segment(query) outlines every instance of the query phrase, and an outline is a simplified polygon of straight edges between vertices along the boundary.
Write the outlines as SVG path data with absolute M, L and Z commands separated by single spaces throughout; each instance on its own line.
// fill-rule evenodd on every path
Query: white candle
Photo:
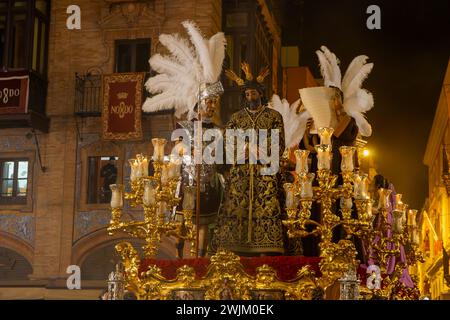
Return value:
M 403 211 L 404 207 L 403 209 L 402 194 L 397 193 L 399 194 L 396 194 L 395 197 L 395 210 L 398 211 Z
M 136 159 L 129 159 L 130 171 L 130 180 L 133 182 L 137 180 L 140 176 L 141 170 L 139 170 L 139 165 Z
M 192 186 L 185 186 L 183 190 L 183 203 L 182 205 L 184 210 L 193 210 L 195 206 L 195 195 L 196 187 Z
M 378 190 L 379 196 L 379 201 L 378 208 L 381 209 L 388 209 L 390 205 L 389 202 L 389 197 L 392 191 L 388 189 L 381 188 Z
M 300 195 L 301 199 L 312 199 L 313 197 L 313 188 L 312 183 L 314 179 L 315 175 L 316 174 L 310 173 L 307 174 L 300 177 Z
M 179 157 L 175 157 L 171 156 L 170 159 L 170 178 L 177 178 L 179 177 L 181 173 L 181 169 L 182 161 Z
M 308 157 L 310 153 L 310 151 L 306 150 L 295 150 L 294 154 L 296 158 L 296 169 L 295 169 L 297 174 L 300 175 L 308 173 L 309 169 L 308 168 Z
M 161 172 L 161 180 L 162 184 L 166 184 L 170 178 L 170 163 L 167 163 L 163 164 Z
M 154 148 L 153 159 L 156 162 L 163 162 L 164 160 L 164 148 L 167 141 L 165 140 L 167 139 L 159 138 L 154 138 L 153 137 L 152 142 Z
M 402 233 L 404 228 L 403 221 L 403 212 L 399 211 L 393 211 L 393 231 L 396 233 Z
M 148 177 L 148 169 L 149 163 L 147 157 L 143 156 L 140 164 L 142 173 L 143 178 L 144 177 Z
M 330 127 L 321 127 L 318 129 L 318 133 L 320 137 L 320 144 L 325 145 L 332 145 L 331 140 L 332 134 L 333 136 L 334 129 Z
M 408 222 L 407 220 L 408 226 L 416 227 L 416 220 L 417 210 L 415 209 L 410 209 L 408 212 Z
M 291 209 L 295 208 L 295 199 L 293 187 L 292 183 L 284 183 L 284 185 L 283 186 L 285 191 L 286 197 L 285 202 L 286 200 L 286 207 L 287 209 Z
M 343 209 L 351 209 L 353 205 L 352 200 L 351 198 L 341 198 L 340 203 L 340 207 Z
M 144 205 L 149 206 L 153 205 L 155 203 L 156 195 L 156 184 L 153 180 L 147 179 L 145 179 L 144 182 L 144 186 L 143 201 Z
M 119 184 L 112 184 L 111 183 L 110 188 L 112 192 L 111 203 L 110 201 L 111 208 L 122 208 L 123 206 L 123 185 Z
M 355 199 L 362 200 L 363 200 L 367 199 L 368 195 L 367 188 L 367 180 L 368 176 L 365 174 L 361 174 L 355 173 L 353 177 L 354 189 L 354 195 Z
M 158 205 L 157 214 L 160 216 L 164 216 L 167 210 L 167 205 L 165 201 L 160 201 Z
M 415 228 L 414 230 L 413 228 L 412 235 L 412 239 L 411 239 L 413 244 L 418 245 L 419 245 L 420 241 L 420 237 L 419 230 Z
M 372 220 L 373 211 L 372 213 L 373 204 L 373 201 L 375 201 L 369 198 L 368 199 L 367 206 L 367 210 L 366 215 L 367 213 L 367 220 L 371 222 Z
M 366 174 L 362 174 L 361 177 L 361 188 L 360 186 L 361 191 L 362 199 L 367 199 L 368 195 L 368 175 Z
M 319 145 L 315 147 L 318 155 L 317 154 L 318 162 L 318 169 L 321 170 L 330 170 L 331 166 L 331 145 Z
M 350 171 L 350 172 L 354 170 L 354 166 L 353 159 L 355 151 L 355 147 L 347 146 L 343 146 L 339 148 L 342 157 L 341 164 L 341 170 L 344 171 Z

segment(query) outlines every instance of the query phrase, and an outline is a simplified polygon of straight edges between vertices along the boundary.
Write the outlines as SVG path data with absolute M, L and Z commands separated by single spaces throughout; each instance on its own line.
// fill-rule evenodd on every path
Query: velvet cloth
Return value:
M 315 271 L 317 277 L 321 276 L 319 268 L 320 257 L 288 256 L 268 256 L 264 257 L 241 257 L 240 260 L 246 272 L 250 275 L 255 276 L 257 267 L 267 264 L 275 269 L 280 280 L 285 281 L 294 279 L 297 273 L 303 266 L 310 265 L 311 269 Z M 143 260 L 139 269 L 139 274 L 147 270 L 150 265 L 156 265 L 162 269 L 162 275 L 167 279 L 176 279 L 176 270 L 184 265 L 192 266 L 195 270 L 198 278 L 205 276 L 209 262 L 210 264 L 209 258 L 196 258 L 194 259 L 162 260 L 151 259 Z M 365 282 L 365 266 L 361 266 L 358 270 L 361 280 Z

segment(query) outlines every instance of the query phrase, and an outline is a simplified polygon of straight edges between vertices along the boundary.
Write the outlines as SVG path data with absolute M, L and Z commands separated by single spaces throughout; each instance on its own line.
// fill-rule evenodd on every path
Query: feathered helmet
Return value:
M 247 62 L 241 62 L 241 68 L 245 75 L 245 80 L 238 76 L 233 70 L 229 69 L 225 70 L 225 74 L 228 78 L 236 83 L 240 87 L 242 94 L 248 89 L 255 89 L 259 91 L 261 96 L 265 96 L 265 92 L 264 79 L 269 75 L 270 71 L 268 66 L 263 67 L 260 71 L 258 75 L 255 79 L 251 71 L 250 66 Z
M 191 21 L 183 21 L 183 25 L 189 35 L 190 41 L 181 37 L 177 34 L 163 34 L 159 36 L 160 43 L 169 50 L 170 55 L 155 54 L 150 58 L 149 62 L 153 70 L 160 74 L 150 78 L 146 83 L 147 90 L 154 95 L 146 100 L 142 108 L 147 112 L 154 112 L 162 110 L 175 109 L 175 116 L 179 118 L 188 111 L 188 120 L 196 116 L 195 107 L 199 101 L 214 95 L 219 95 L 223 92 L 223 88 L 219 80 L 225 55 L 226 40 L 222 32 L 217 33 L 209 39 L 204 38 L 196 24 Z
M 372 133 L 372 129 L 365 117 L 365 113 L 373 108 L 374 104 L 374 100 L 372 94 L 367 90 L 362 88 L 362 84 L 370 73 L 374 65 L 373 63 L 367 63 L 368 57 L 365 55 L 360 55 L 354 58 L 348 67 L 343 77 L 342 77 L 338 59 L 334 53 L 329 50 L 326 46 L 321 46 L 320 50 L 316 51 L 320 64 L 320 70 L 323 77 L 325 87 L 336 88 L 343 97 L 343 107 L 346 113 L 355 119 L 357 126 L 362 136 L 370 136 Z

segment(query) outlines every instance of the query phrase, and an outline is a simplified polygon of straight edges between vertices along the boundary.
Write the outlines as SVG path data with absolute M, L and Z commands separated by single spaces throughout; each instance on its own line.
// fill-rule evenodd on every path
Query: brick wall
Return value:
M 152 53 L 158 50 L 157 40 L 159 33 L 183 32 L 180 22 L 188 18 L 196 21 L 205 35 L 210 36 L 219 30 L 221 25 L 221 0 L 198 0 L 194 1 L 178 0 L 166 1 L 162 0 L 148 1 L 152 5 L 148 8 L 141 8 L 137 2 L 135 7 L 110 8 L 104 0 L 78 0 L 77 4 L 81 9 L 81 30 L 70 30 L 66 29 L 67 7 L 74 2 L 70 0 L 60 0 L 52 2 L 49 46 L 48 77 L 49 83 L 46 109 L 51 121 L 49 134 L 39 135 L 43 163 L 47 168 L 47 172 L 41 172 L 35 168 L 32 213 L 35 217 L 35 235 L 32 279 L 66 278 L 66 267 L 72 263 L 73 251 L 74 218 L 77 213 L 77 196 L 82 190 L 78 184 L 80 140 L 78 139 L 77 130 L 81 132 L 82 136 L 100 134 L 101 127 L 100 118 L 76 119 L 74 113 L 75 73 L 85 74 L 89 72 L 109 74 L 114 71 L 114 40 L 119 39 L 148 38 L 152 39 Z M 145 118 L 143 125 L 147 134 L 144 143 L 136 144 L 136 149 L 144 148 L 150 153 L 150 138 L 168 134 L 173 126 L 173 119 L 165 115 Z M 103 228 L 105 240 L 109 238 Z M 137 20 L 133 14 L 137 13 Z

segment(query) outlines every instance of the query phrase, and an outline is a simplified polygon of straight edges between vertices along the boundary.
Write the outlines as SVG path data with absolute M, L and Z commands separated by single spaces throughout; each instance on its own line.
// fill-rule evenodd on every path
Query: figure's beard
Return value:
M 255 100 L 253 100 L 247 101 L 247 107 L 252 110 L 254 110 L 258 108 L 261 104 L 261 99 L 259 98 Z

